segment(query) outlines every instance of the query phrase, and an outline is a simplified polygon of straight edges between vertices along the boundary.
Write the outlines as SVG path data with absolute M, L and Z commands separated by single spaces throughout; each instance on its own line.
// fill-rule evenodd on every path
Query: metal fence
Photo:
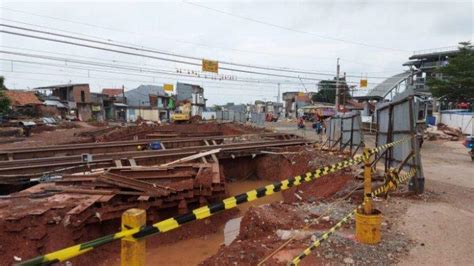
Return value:
M 412 96 L 399 101 L 382 104 L 376 110 L 377 116 L 377 123 L 376 146 L 381 145 L 410 137 L 411 141 L 403 143 L 395 147 L 388 149 L 379 155 L 374 164 L 380 160 L 384 161 L 386 171 L 393 167 L 398 168 L 398 172 L 404 169 L 409 169 L 416 166 L 416 175 L 409 183 L 410 189 L 422 194 L 424 187 L 424 178 L 419 149 L 419 144 L 416 137 L 416 121 L 415 104 Z
M 326 133 L 327 138 L 326 143 L 322 146 L 326 146 L 332 149 L 337 147 L 341 151 L 349 147 L 351 154 L 352 154 L 357 152 L 359 148 L 364 146 L 364 137 L 362 131 L 362 125 L 361 116 L 359 113 L 351 112 L 352 113 L 340 114 L 333 117 L 329 120 L 329 124 L 327 128 Z M 354 146 L 356 148 L 354 152 L 353 151 Z
M 250 122 L 259 126 L 264 126 L 265 118 L 265 114 L 263 113 L 258 113 L 254 112 L 248 113 L 244 112 L 226 111 L 217 111 L 216 114 L 216 120 L 221 121 L 236 122 L 243 123 Z

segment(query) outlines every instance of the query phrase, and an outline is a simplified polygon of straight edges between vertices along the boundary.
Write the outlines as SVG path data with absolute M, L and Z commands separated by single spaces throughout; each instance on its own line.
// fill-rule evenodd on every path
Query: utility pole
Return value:
M 278 83 L 278 92 L 277 99 L 277 103 L 280 103 L 280 83 Z
M 340 71 L 339 58 L 337 58 L 337 63 L 336 80 L 336 95 L 335 102 L 336 112 L 339 112 L 339 104 L 340 106 L 339 97 L 339 93 L 340 95 L 339 88 L 339 75 Z

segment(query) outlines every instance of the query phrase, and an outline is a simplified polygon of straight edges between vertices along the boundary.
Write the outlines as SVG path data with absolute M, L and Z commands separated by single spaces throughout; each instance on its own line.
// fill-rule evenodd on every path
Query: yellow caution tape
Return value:
M 311 254 L 311 252 L 321 245 L 321 243 L 328 239 L 335 231 L 342 227 L 342 225 L 348 221 L 352 216 L 356 214 L 357 210 L 365 205 L 365 202 L 364 202 L 358 206 L 353 210 L 349 213 L 341 220 L 327 231 L 320 236 L 314 241 L 301 253 L 290 262 L 289 265 L 296 265 L 300 263 L 302 259 Z M 415 175 L 417 170 L 411 169 L 410 171 L 403 175 L 398 178 L 394 177 L 393 181 L 391 180 L 386 184 L 378 188 L 371 193 L 371 198 L 381 194 L 389 191 L 390 189 L 398 187 L 398 185 L 404 182 Z M 395 182 L 396 184 L 392 183 Z
M 39 265 L 50 264 L 64 261 L 92 250 L 93 249 L 103 245 L 125 237 L 132 237 L 138 239 L 165 232 L 176 229 L 182 225 L 197 220 L 204 219 L 220 211 L 231 209 L 240 204 L 252 201 L 272 194 L 276 192 L 283 191 L 295 186 L 301 185 L 304 182 L 309 182 L 337 171 L 362 162 L 373 154 L 394 146 L 412 138 L 406 138 L 371 149 L 363 154 L 347 160 L 328 166 L 322 167 L 313 172 L 308 172 L 302 176 L 300 175 L 262 187 L 234 196 L 230 197 L 218 202 L 198 208 L 185 214 L 176 216 L 138 229 L 125 230 L 90 241 L 63 249 L 19 263 L 18 265 Z

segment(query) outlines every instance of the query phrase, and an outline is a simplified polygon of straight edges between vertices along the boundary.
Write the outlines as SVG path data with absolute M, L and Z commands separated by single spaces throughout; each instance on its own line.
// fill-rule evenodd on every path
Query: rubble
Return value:
M 426 129 L 425 132 L 425 138 L 431 141 L 439 139 L 446 140 L 454 141 L 458 141 L 463 135 L 461 130 L 459 129 L 453 128 L 441 123 L 439 123 L 436 128 L 431 126 Z
M 293 237 L 292 241 L 285 246 L 266 261 L 263 265 L 285 265 L 307 247 L 310 239 L 325 232 L 356 206 L 346 201 L 339 206 L 332 208 L 328 219 L 320 219 L 320 223 L 314 223 L 315 219 L 323 217 L 318 215 L 324 212 L 329 208 L 329 204 L 324 203 L 320 204 L 302 203 L 297 205 L 291 204 L 271 204 L 252 209 L 243 218 L 240 233 L 237 240 L 230 245 L 219 249 L 218 253 L 205 260 L 201 265 L 231 265 L 235 263 L 239 265 L 256 265 L 287 241 Z M 376 245 L 367 245 L 361 244 L 355 240 L 354 231 L 355 222 L 351 221 L 345 225 L 314 251 L 310 256 L 306 257 L 304 262 L 308 265 L 373 265 L 382 263 L 391 264 L 397 263 L 402 255 L 407 254 L 415 243 L 403 234 L 398 232 L 387 223 L 383 225 L 383 241 Z M 303 217 L 308 217 L 308 210 L 313 210 L 309 215 L 310 226 L 306 225 Z M 246 254 L 246 256 L 234 256 L 234 254 Z

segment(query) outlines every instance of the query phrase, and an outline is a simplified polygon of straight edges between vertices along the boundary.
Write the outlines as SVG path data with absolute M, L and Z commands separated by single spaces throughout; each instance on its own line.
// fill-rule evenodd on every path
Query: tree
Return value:
M 334 80 L 321 80 L 318 84 L 318 92 L 312 96 L 312 101 L 316 102 L 335 103 L 336 91 L 336 78 L 332 79 Z M 350 98 L 349 89 L 345 80 L 343 77 L 339 79 L 340 96 L 345 95 L 347 100 Z
M 5 96 L 3 92 L 4 90 L 8 90 L 7 89 L 4 84 L 4 77 L 2 76 L 0 76 L 0 114 L 2 114 L 6 113 L 9 109 L 10 104 L 10 99 Z
M 454 101 L 463 100 L 474 99 L 474 49 L 470 42 L 459 42 L 459 53 L 449 59 L 449 63 L 445 66 L 440 67 L 435 70 L 437 78 L 430 78 L 427 83 L 434 97 L 444 97 L 448 100 L 456 100 Z

